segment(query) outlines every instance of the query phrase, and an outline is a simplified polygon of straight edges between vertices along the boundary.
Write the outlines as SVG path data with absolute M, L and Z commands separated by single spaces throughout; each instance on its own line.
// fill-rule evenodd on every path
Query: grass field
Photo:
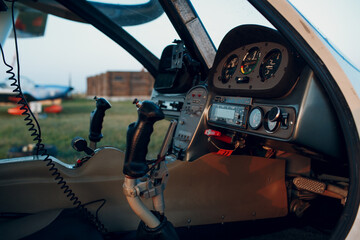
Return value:
M 88 142 L 90 114 L 95 107 L 95 101 L 81 98 L 72 99 L 64 100 L 62 104 L 64 110 L 59 114 L 47 114 L 47 117 L 38 119 L 41 129 L 43 143 L 56 146 L 58 153 L 56 157 L 61 160 L 67 163 L 72 163 L 84 155 L 72 149 L 71 145 L 71 141 L 74 137 L 79 136 L 85 138 Z M 97 146 L 113 146 L 125 151 L 126 143 L 126 131 L 129 124 L 137 120 L 137 114 L 136 107 L 128 100 L 123 102 L 111 102 L 112 107 L 106 111 L 102 131 L 104 137 Z M 7 158 L 10 147 L 25 145 L 33 142 L 22 116 L 12 116 L 7 113 L 7 109 L 13 106 L 0 106 L 0 116 L 1 120 L 0 131 L 2 138 L 0 142 L 0 159 Z M 148 158 L 155 158 L 160 148 L 169 123 L 168 121 L 163 120 L 156 123 L 154 127 L 154 131 L 149 146 Z

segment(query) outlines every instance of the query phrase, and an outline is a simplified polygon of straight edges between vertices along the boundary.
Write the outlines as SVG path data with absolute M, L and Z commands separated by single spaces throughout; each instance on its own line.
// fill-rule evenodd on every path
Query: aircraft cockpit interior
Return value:
M 335 53 L 288 1 L 249 1 L 274 27 L 245 23 L 231 28 L 224 36 L 216 48 L 190 0 L 150 0 L 141 16 L 148 14 L 155 19 L 164 11 L 180 38 L 165 45 L 159 59 L 116 23 L 112 10 L 121 6 L 79 1 L 59 0 L 49 4 L 46 0 L 36 2 L 19 0 L 23 5 L 91 24 L 129 52 L 155 78 L 150 98 L 142 101 L 135 99 L 133 103 L 137 110 L 137 120 L 127 126 L 125 150 L 113 146 L 95 147 L 101 138 L 105 111 L 112 106 L 104 97 L 96 98 L 96 108 L 90 115 L 90 148 L 79 138 L 73 138 L 72 147 L 84 152 L 86 160 L 80 165 L 69 165 L 49 156 L 40 148 L 37 157 L 22 159 L 7 159 L 0 162 L 0 233 L 4 231 L 6 239 L 44 239 L 64 230 L 59 239 L 75 232 L 73 221 L 80 223 L 78 229 L 80 236 L 92 239 L 287 239 L 357 239 L 359 232 L 352 232 L 351 227 L 360 225 L 356 214 L 360 200 L 358 163 L 360 146 L 356 128 L 356 98 L 356 87 L 351 91 L 342 85 L 346 70 L 329 57 Z M 168 126 L 156 159 L 148 159 L 148 146 L 154 131 L 154 123 L 165 120 Z M 80 217 L 69 209 L 80 209 Z M 20 231 L 13 231 L 21 225 L 26 227 Z M 291 20 L 296 19 L 301 22 L 300 27 Z M 137 15 L 139 23 L 147 22 Z

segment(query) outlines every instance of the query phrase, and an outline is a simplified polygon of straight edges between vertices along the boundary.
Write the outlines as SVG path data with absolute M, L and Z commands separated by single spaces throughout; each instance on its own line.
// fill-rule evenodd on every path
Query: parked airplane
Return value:
M 36 84 L 28 78 L 21 77 L 22 85 L 22 91 L 23 95 L 28 103 L 32 102 L 30 107 L 32 111 L 38 113 L 43 111 L 47 113 L 58 113 L 62 112 L 62 107 L 60 103 L 54 103 L 55 100 L 63 99 L 68 97 L 73 88 L 69 86 L 55 85 L 42 85 Z M 21 99 L 19 97 L 17 92 L 14 92 L 14 88 L 15 87 L 11 86 L 12 80 L 7 79 L 0 83 L 0 103 L 12 103 L 17 104 Z M 22 115 L 23 111 L 20 105 L 12 107 L 7 110 L 8 113 L 12 115 Z M 48 100 L 52 100 L 52 105 L 48 106 L 42 110 L 42 103 Z
M 17 31 L 17 37 L 22 38 L 29 38 L 40 37 L 44 35 L 47 19 L 47 13 L 31 10 L 28 8 L 22 8 L 20 12 L 17 8 L 14 13 L 16 18 L 15 23 L 15 27 Z M 57 85 L 37 84 L 28 78 L 21 75 L 22 89 L 22 93 L 28 102 L 34 102 L 48 100 L 62 99 L 68 96 L 73 89 L 72 87 L 68 86 Z M 19 100 L 17 92 L 14 92 L 14 87 L 12 86 L 13 80 L 5 79 L 0 82 L 0 102 L 8 102 L 17 103 Z M 7 11 L 5 15 L 0 16 L 0 42 L 3 46 L 6 39 L 13 36 L 10 31 L 12 27 L 10 15 Z M 23 111 L 18 107 L 14 107 L 7 110 L 10 114 L 21 115 Z M 63 109 L 58 105 L 54 105 L 47 108 L 52 112 L 59 112 Z M 0 8 L 6 6 L 2 4 Z
M 73 89 L 71 86 L 53 85 L 42 84 L 44 85 L 34 83 L 33 81 L 27 78 L 22 76 L 21 79 L 22 83 L 22 90 L 25 97 L 28 102 L 34 101 L 38 101 L 51 100 L 62 98 L 66 98 Z M 16 97 L 17 93 L 13 92 L 14 87 L 10 86 L 11 82 L 7 79 L 0 83 L 0 102 L 9 102 L 16 103 L 19 99 Z
M 151 99 L 143 102 L 133 101 L 138 108 L 139 119 L 128 127 L 126 152 L 113 147 L 96 148 L 96 143 L 100 141 L 104 115 L 110 104 L 103 98 L 98 98 L 96 110 L 91 113 L 90 134 L 91 148 L 82 137 L 72 141 L 74 149 L 85 153 L 76 165 L 68 165 L 46 154 L 37 131 L 31 132 L 36 138 L 39 155 L 20 159 L 6 159 L 0 162 L 0 238 L 5 239 L 199 239 L 360 239 L 360 137 L 360 98 L 360 71 L 352 65 L 286 0 L 249 0 L 254 9 L 271 23 L 274 29 L 254 24 L 235 26 L 225 34 L 217 50 L 190 0 L 150 0 L 160 4 L 181 39 L 165 47 L 160 60 L 125 31 L 96 5 L 84 0 L 31 1 L 19 0 L 15 3 L 61 16 L 69 16 L 73 19 L 79 18 L 91 24 L 132 54 L 156 78 Z M 169 121 L 169 127 L 157 159 L 152 161 L 146 159 L 147 149 L 155 122 L 165 119 Z M 226 1 L 218 1 L 218 8 L 213 13 L 217 29 L 223 27 L 219 20 L 229 16 Z M 246 18 L 249 14 L 240 10 L 234 17 Z M 155 38 L 154 33 L 143 38 Z M 137 17 L 135 9 L 132 18 Z

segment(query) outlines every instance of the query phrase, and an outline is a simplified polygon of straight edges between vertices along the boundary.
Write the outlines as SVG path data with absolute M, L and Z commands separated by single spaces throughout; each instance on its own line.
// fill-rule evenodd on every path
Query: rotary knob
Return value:
M 272 122 L 275 122 L 280 120 L 281 112 L 280 108 L 276 106 L 277 107 L 274 107 L 269 111 L 268 116 L 268 120 Z
M 264 126 L 266 131 L 270 133 L 273 133 L 277 129 L 280 124 L 281 118 L 281 112 L 280 108 L 276 106 L 276 107 L 271 108 L 271 110 L 266 113 L 265 117 L 265 121 Z

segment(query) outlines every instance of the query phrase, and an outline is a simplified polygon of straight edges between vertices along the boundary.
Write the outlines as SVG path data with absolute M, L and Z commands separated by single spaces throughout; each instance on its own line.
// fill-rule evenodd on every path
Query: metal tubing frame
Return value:
M 159 226 L 161 222 L 157 218 L 144 204 L 141 200 L 137 194 L 134 196 L 130 196 L 129 194 L 125 194 L 127 200 L 131 208 L 138 217 L 150 228 L 155 228 Z M 136 192 L 135 188 L 136 184 L 136 179 L 125 177 L 124 182 L 124 186 L 123 184 L 124 189 L 134 189 Z

